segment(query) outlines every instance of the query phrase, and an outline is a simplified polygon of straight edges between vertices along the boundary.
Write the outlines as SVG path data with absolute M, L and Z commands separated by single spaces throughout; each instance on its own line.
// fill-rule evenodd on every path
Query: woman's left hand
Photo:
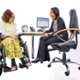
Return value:
M 16 41 L 18 38 L 14 35 L 13 36 L 13 37 Z

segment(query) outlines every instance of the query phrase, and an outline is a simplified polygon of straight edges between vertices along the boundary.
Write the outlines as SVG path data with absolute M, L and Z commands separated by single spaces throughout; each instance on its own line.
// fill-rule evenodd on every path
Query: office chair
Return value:
M 1 75 L 3 70 L 6 68 L 10 70 L 10 69 L 7 65 L 6 61 L 5 48 L 3 44 L 2 45 L 1 41 L 5 39 L 6 38 L 2 38 L 2 34 L 0 33 L 0 75 Z M 24 60 L 28 62 L 30 62 L 30 60 L 28 50 L 26 43 L 27 42 L 23 43 L 25 42 L 21 39 L 21 35 L 17 35 L 18 38 L 20 42 L 20 47 L 23 48 L 22 52 L 24 56 Z M 21 63 L 19 63 L 19 67 L 21 68 L 25 68 L 25 66 Z M 27 66 L 26 68 L 28 68 Z
M 78 25 L 77 19 L 74 18 L 74 14 L 73 16 L 71 15 L 73 19 L 70 19 L 70 27 L 68 29 L 64 29 L 59 31 L 54 34 L 54 36 L 56 36 L 61 40 L 63 41 L 58 43 L 53 43 L 51 44 L 52 48 L 53 49 L 49 49 L 49 51 L 58 50 L 60 54 L 60 52 L 64 53 L 62 55 L 62 59 L 61 59 L 57 57 L 56 57 L 52 60 L 53 61 L 49 63 L 48 66 L 49 67 L 51 67 L 51 64 L 54 63 L 60 62 L 61 63 L 66 67 L 67 71 L 65 73 L 66 76 L 69 76 L 70 72 L 70 71 L 69 67 L 67 63 L 72 63 L 78 65 L 79 65 L 78 69 L 80 70 L 80 64 L 72 61 L 71 60 L 66 58 L 67 54 L 66 56 L 66 52 L 69 52 L 71 48 L 72 49 L 75 49 L 76 50 L 78 43 L 78 35 L 80 32 L 79 33 L 80 28 L 79 30 Z M 63 40 L 58 34 L 64 31 L 67 31 L 65 30 L 69 30 L 71 34 L 67 41 Z M 76 38 L 75 39 L 75 40 L 72 39 Z M 75 23 L 76 21 L 76 25 Z M 74 11 L 74 10 L 73 9 L 73 11 Z

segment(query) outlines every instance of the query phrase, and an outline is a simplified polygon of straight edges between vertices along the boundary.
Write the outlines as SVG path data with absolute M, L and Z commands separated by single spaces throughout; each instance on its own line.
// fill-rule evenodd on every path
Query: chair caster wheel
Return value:
M 68 59 L 68 63 L 69 62 L 72 60 Z
M 80 70 L 80 67 L 77 68 Z
M 66 76 L 69 76 L 70 73 L 67 71 L 65 73 Z
M 51 66 L 51 64 L 49 64 L 48 67 L 49 69 Z

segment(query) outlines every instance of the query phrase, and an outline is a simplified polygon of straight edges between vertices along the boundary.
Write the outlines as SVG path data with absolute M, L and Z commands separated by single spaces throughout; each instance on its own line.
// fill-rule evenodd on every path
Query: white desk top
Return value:
M 19 35 L 42 35 L 44 33 L 42 32 L 23 32 L 19 33 Z

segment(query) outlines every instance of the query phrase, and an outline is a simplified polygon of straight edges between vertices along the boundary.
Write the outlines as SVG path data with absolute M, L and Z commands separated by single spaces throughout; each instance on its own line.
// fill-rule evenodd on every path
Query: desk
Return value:
M 31 50 L 32 54 L 32 59 L 34 59 L 34 36 L 42 36 L 42 32 L 21 32 L 23 33 L 19 33 L 19 35 L 24 36 L 32 36 L 32 52 Z

